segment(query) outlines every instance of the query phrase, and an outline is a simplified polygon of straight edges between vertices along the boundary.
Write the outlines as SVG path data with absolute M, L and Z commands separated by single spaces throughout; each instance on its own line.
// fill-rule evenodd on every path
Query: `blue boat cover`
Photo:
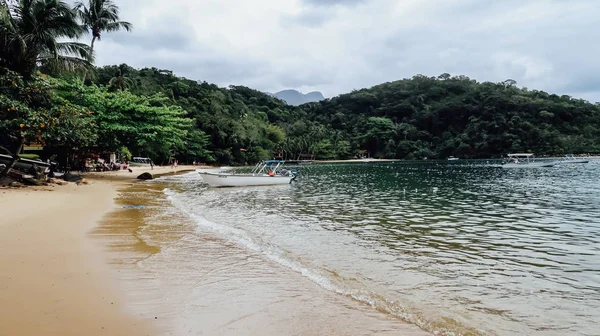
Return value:
M 284 161 L 278 160 L 268 160 L 270 161 L 265 161 L 265 163 L 267 166 L 274 165 L 281 163 L 284 163 Z

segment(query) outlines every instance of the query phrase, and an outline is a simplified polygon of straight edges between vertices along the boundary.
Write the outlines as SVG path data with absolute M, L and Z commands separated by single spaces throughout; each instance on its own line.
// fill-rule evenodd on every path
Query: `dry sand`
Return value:
M 142 319 L 128 313 L 113 270 L 106 264 L 102 250 L 88 235 L 103 215 L 114 208 L 113 200 L 117 195 L 116 184 L 93 182 L 89 185 L 77 186 L 73 184 L 62 186 L 13 190 L 0 189 L 0 336 L 27 335 L 63 336 L 70 335 L 143 335 L 156 334 L 155 321 Z

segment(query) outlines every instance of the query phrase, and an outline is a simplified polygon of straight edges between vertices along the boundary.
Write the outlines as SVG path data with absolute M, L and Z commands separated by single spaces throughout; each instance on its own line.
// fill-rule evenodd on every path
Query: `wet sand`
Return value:
M 0 335 L 43 335 L 47 336 L 84 335 L 148 335 L 157 333 L 154 320 L 144 320 L 128 312 L 116 279 L 116 272 L 106 264 L 105 255 L 99 245 L 87 235 L 101 217 L 114 207 L 113 199 L 117 196 L 116 185 L 106 183 L 93 183 L 80 186 L 73 185 L 13 190 L 0 190 Z

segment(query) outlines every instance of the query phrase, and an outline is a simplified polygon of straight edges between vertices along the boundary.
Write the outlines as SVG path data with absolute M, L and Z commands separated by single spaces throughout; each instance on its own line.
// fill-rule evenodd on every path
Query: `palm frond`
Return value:
M 38 65 L 46 68 L 53 69 L 56 71 L 64 71 L 73 72 L 82 71 L 88 69 L 92 67 L 92 63 L 91 63 L 84 59 L 76 57 L 60 55 L 56 56 L 50 55 L 42 55 L 38 60 Z
M 57 49 L 61 54 L 73 56 L 81 58 L 93 63 L 94 59 L 94 56 L 91 49 L 88 45 L 84 43 L 74 42 L 62 42 L 57 44 Z
M 104 31 L 111 32 L 122 30 L 123 29 L 127 31 L 131 31 L 133 26 L 131 23 L 123 21 L 119 21 L 121 22 L 113 22 L 106 24 Z

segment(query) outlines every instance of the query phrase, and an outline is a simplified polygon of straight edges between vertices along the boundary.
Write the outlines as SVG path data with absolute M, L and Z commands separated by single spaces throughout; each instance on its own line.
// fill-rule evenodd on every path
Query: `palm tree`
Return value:
M 92 58 L 90 48 L 85 44 L 74 42 L 57 42 L 65 38 L 75 39 L 82 35 L 84 31 L 77 21 L 75 13 L 65 2 L 58 0 L 17 0 L 11 1 L 1 0 L 0 5 L 0 65 L 21 74 L 25 79 L 31 79 L 36 68 L 40 66 L 71 70 L 88 67 Z
M 88 31 L 91 31 L 92 37 L 90 47 L 93 53 L 95 40 L 101 40 L 101 32 L 112 32 L 124 29 L 131 32 L 132 26 L 130 22 L 120 21 L 119 14 L 119 7 L 111 0 L 88 0 L 87 6 L 81 1 L 77 2 L 74 9 L 77 11 L 77 14 L 81 20 L 83 28 Z M 85 82 L 86 74 L 85 72 L 82 80 Z
M 119 90 L 123 91 L 129 88 L 135 84 L 132 79 L 126 76 L 127 72 L 127 65 L 123 64 L 119 66 L 118 71 L 115 75 L 115 77 L 111 78 L 109 82 L 109 91 L 115 91 Z

